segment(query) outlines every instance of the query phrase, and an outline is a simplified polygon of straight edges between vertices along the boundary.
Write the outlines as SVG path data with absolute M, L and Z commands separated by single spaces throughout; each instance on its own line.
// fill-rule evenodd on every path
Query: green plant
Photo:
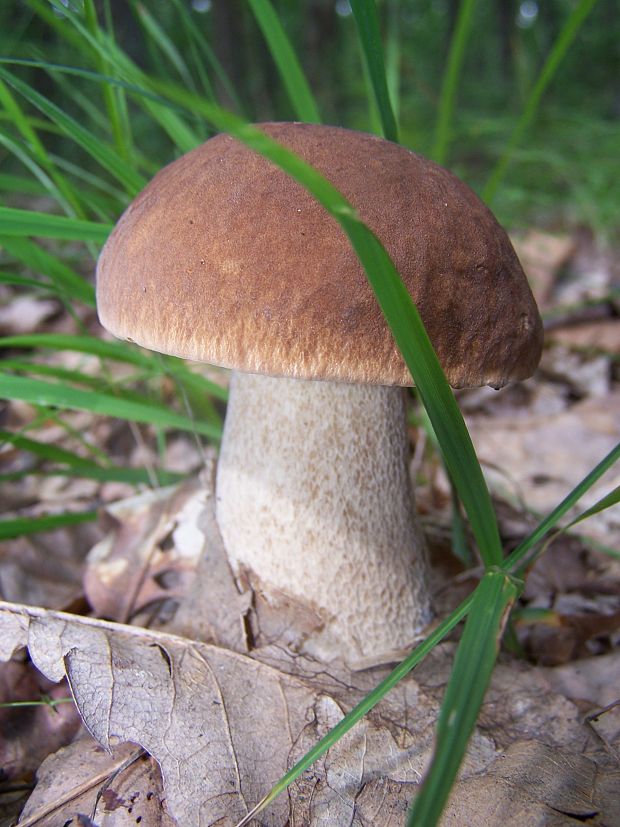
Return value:
M 273 161 L 309 189 L 342 226 L 359 257 L 415 381 L 475 537 L 486 571 L 477 589 L 406 660 L 271 790 L 245 821 L 274 798 L 405 676 L 446 634 L 467 618 L 440 716 L 435 758 L 410 816 L 410 824 L 429 825 L 437 823 L 455 777 L 489 681 L 507 614 L 518 596 L 524 567 L 539 553 L 541 540 L 620 455 L 619 445 L 508 558 L 503 558 L 495 513 L 465 425 L 416 310 L 381 242 L 360 220 L 346 200 L 320 174 L 236 115 L 218 105 L 217 84 L 242 112 L 244 106 L 195 21 L 179 1 L 172 4 L 180 22 L 184 48 L 179 48 L 162 25 L 141 4 L 130 5 L 158 69 L 144 70 L 117 43 L 109 12 L 100 24 L 93 0 L 65 5 L 58 0 L 26 0 L 37 21 L 55 34 L 57 61 L 42 58 L 34 51 L 21 58 L 5 58 L 0 66 L 1 144 L 15 165 L 0 181 L 10 202 L 17 193 L 48 198 L 48 212 L 3 207 L 0 211 L 0 237 L 5 253 L 3 282 L 56 296 L 79 321 L 78 307 L 94 305 L 92 286 L 80 274 L 82 256 L 94 258 L 114 219 L 159 165 L 157 158 L 192 148 L 213 130 L 227 131 Z M 61 418 L 63 409 L 81 409 L 154 425 L 162 435 L 168 428 L 185 429 L 217 440 L 220 424 L 216 409 L 208 404 L 197 419 L 165 405 L 158 386 L 164 374 L 188 395 L 224 398 L 222 390 L 178 361 L 101 340 L 82 332 L 69 338 L 38 335 L 0 339 L 0 346 L 34 352 L 35 358 L 8 360 L 0 377 L 0 395 L 33 403 L 41 416 Z M 352 5 L 378 122 L 385 137 L 397 139 L 396 78 L 386 79 L 378 12 L 372 0 L 356 0 Z M 249 4 L 285 86 L 292 113 L 307 120 L 319 120 L 319 109 L 280 20 L 269 0 L 252 0 Z M 493 195 L 534 118 L 543 93 L 594 2 L 582 0 L 564 26 L 524 106 L 523 113 L 487 186 Z M 5 434 L 3 438 L 66 474 L 144 482 L 145 474 L 117 467 L 104 456 L 88 459 L 45 446 L 23 434 Z M 457 24 L 444 81 L 434 151 L 445 159 L 453 132 L 457 82 L 463 66 L 474 3 L 465 2 Z M 103 369 L 98 377 L 37 362 L 41 348 L 68 349 L 97 356 Z M 91 511 L 58 516 L 38 525 L 12 520 L 0 524 L 0 537 L 94 518 Z M 41 76 L 65 96 L 64 106 L 34 88 Z M 109 364 L 128 363 L 136 373 L 122 384 L 112 378 Z M 620 501 L 617 489 L 598 504 L 603 509 Z M 106 114 L 101 118 L 92 96 L 100 95 Z M 397 34 L 391 29 L 390 49 L 393 55 Z M 76 258 L 74 242 L 84 244 Z M 161 468 L 161 481 L 172 476 Z

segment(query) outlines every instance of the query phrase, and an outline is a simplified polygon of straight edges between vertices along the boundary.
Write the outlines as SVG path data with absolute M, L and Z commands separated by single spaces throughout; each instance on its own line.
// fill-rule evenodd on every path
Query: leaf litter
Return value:
M 234 580 L 217 537 L 206 469 L 201 481 L 108 504 L 135 489 L 123 484 L 105 484 L 88 493 L 108 512 L 94 537 L 75 527 L 63 535 L 39 535 L 43 561 L 75 542 L 76 554 L 70 588 L 58 594 L 46 587 L 35 556 L 23 576 L 6 581 L 4 557 L 0 568 L 5 598 L 30 606 L 4 604 L 0 624 L 4 656 L 24 645 L 48 682 L 66 678 L 90 735 L 73 741 L 39 765 L 36 788 L 21 818 L 40 824 L 154 825 L 235 824 L 273 783 L 386 674 L 382 668 L 353 673 L 336 664 L 327 668 L 287 650 L 287 628 L 293 622 L 312 630 L 317 618 L 297 616 L 295 607 L 264 605 L 248 584 Z M 560 537 L 533 569 L 524 607 L 546 610 L 546 619 L 516 626 L 520 641 L 534 660 L 543 663 L 545 650 L 559 666 L 533 666 L 505 658 L 497 667 L 468 756 L 441 824 L 614 823 L 617 818 L 616 707 L 585 724 L 584 717 L 613 703 L 619 662 L 614 607 L 620 575 L 610 558 L 574 537 Z M 496 494 L 503 537 L 516 543 L 534 523 L 530 511 L 545 512 L 596 462 L 619 431 L 614 351 L 617 322 L 606 296 L 614 287 L 614 270 L 598 262 L 588 289 L 575 238 L 533 237 L 539 296 L 545 308 L 578 301 L 597 301 L 596 317 L 587 316 L 588 340 L 578 338 L 572 309 L 549 329 L 564 351 L 552 346 L 538 379 L 500 392 L 468 391 L 461 398 Z M 439 648 L 262 815 L 260 824 L 400 825 L 431 755 L 436 719 L 452 660 L 452 642 Z M 82 430 L 94 429 L 95 444 L 151 462 L 148 431 L 139 449 L 125 427 L 89 416 L 83 417 Z M 437 469 L 425 462 L 416 469 L 433 481 L 429 499 L 420 499 L 430 531 L 446 544 L 448 499 Z M 601 543 L 616 543 L 619 519 L 612 509 L 584 525 Z M 437 582 L 447 606 L 455 598 L 450 581 L 467 590 L 471 575 L 450 564 Z M 51 485 L 43 490 L 47 502 L 80 497 L 76 488 Z M 13 424 L 31 422 L 33 410 L 11 402 L 7 412 Z M 84 616 L 83 592 L 96 614 L 117 623 Z M 30 667 L 22 654 L 2 668 Z M 73 615 L 33 608 L 34 604 L 77 611 Z M 44 735 L 42 753 L 57 747 Z M 67 686 L 61 683 L 48 692 L 64 695 Z M 48 421 L 39 432 L 57 427 Z M 29 771 L 41 760 L 33 755 Z
M 106 749 L 126 740 L 145 748 L 161 767 L 166 811 L 183 827 L 237 823 L 265 792 L 386 673 L 380 670 L 352 673 L 340 666 L 326 667 L 288 653 L 271 625 L 263 646 L 247 654 L 157 630 L 7 604 L 0 606 L 3 656 L 8 658 L 17 647 L 27 645 L 33 664 L 52 681 L 66 677 L 87 729 Z M 299 824 L 388 824 L 397 813 L 402 813 L 432 754 L 435 721 L 450 668 L 453 643 L 439 648 L 361 723 L 336 745 L 291 788 L 288 798 L 278 798 L 260 823 L 272 825 Z M 460 778 L 484 775 L 511 744 L 544 736 L 546 744 L 571 750 L 583 749 L 584 727 L 577 707 L 561 696 L 553 696 L 548 683 L 532 666 L 499 665 Z M 202 607 L 188 594 L 196 627 L 215 629 L 230 622 L 230 617 L 221 618 L 217 591 L 223 583 L 208 583 L 208 579 L 201 582 Z M 377 795 L 390 780 L 390 802 L 380 819 L 368 820 L 361 814 L 375 812 Z M 217 536 L 208 533 L 213 523 L 200 518 L 207 544 L 217 546 Z M 196 516 L 175 490 L 180 509 L 195 522 Z M 251 611 L 242 593 L 238 594 L 238 610 Z M 48 803 L 42 793 L 37 799 L 39 809 Z M 236 645 L 248 649 L 248 642 L 240 636 Z M 186 633 L 192 635 L 191 623 L 184 617 Z M 106 799 L 98 805 L 105 816 Z M 205 506 L 213 508 L 212 493 Z M 260 631 L 261 616 L 253 622 Z

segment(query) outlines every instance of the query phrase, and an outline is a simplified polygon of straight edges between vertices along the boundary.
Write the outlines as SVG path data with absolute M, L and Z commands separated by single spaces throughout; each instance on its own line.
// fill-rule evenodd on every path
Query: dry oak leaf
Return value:
M 300 757 L 387 673 L 380 669 L 364 673 L 326 672 L 323 666 L 290 656 L 273 646 L 259 652 L 263 662 L 239 653 L 160 632 L 14 604 L 0 603 L 0 659 L 27 645 L 34 664 L 53 681 L 66 675 L 87 729 L 107 749 L 118 741 L 138 743 L 158 761 L 162 772 L 166 810 L 180 827 L 233 827 Z M 454 644 L 442 644 L 419 667 L 416 680 L 409 676 L 296 782 L 259 817 L 264 827 L 291 825 L 378 827 L 398 824 L 431 758 L 438 710 L 453 659 Z M 581 750 L 584 736 L 577 709 L 566 699 L 553 694 L 541 674 L 528 667 L 507 667 L 499 663 L 483 709 L 481 724 L 472 737 L 460 778 L 464 779 L 484 773 L 513 741 L 543 737 L 549 745 Z
M 237 653 L 160 632 L 14 604 L 0 603 L 0 657 L 8 658 L 19 647 L 27 645 L 34 664 L 53 681 L 65 674 L 87 729 L 107 749 L 118 741 L 129 741 L 145 748 L 159 763 L 163 778 L 166 809 L 181 827 L 233 827 L 270 788 L 370 687 L 357 686 L 327 673 L 302 678 L 282 671 L 282 661 L 269 665 Z M 411 678 L 400 685 L 374 714 L 362 721 L 289 790 L 289 797 L 280 796 L 260 819 L 265 827 L 282 827 L 287 823 L 320 825 L 356 823 L 355 802 L 360 789 L 380 776 L 405 785 L 418 783 L 431 757 L 438 703 Z M 475 732 L 464 772 L 481 772 L 498 754 L 491 737 Z M 377 681 L 374 673 L 364 680 Z
M 135 745 L 127 744 L 117 746 L 109 753 L 87 736 L 78 739 L 47 758 L 41 765 L 37 773 L 37 785 L 21 815 L 20 825 L 42 827 L 76 826 L 82 824 L 94 824 L 99 827 L 174 827 L 175 823 L 162 808 L 163 792 L 160 773 L 156 762 Z
M 442 827 L 460 827 L 474 824 L 478 827 L 522 827 L 567 827 L 584 823 L 600 827 L 609 827 L 620 823 L 620 797 L 617 793 L 620 783 L 620 770 L 601 767 L 587 757 L 534 741 L 518 741 L 511 745 L 504 756 L 497 759 L 485 773 L 459 781 L 453 788 L 448 808 L 442 822 Z
M 465 418 L 491 490 L 501 495 L 508 492 L 508 498 L 517 493 L 526 506 L 536 513 L 549 513 L 586 475 L 600 461 L 615 447 L 620 437 L 620 390 L 605 397 L 587 399 L 573 405 L 566 411 L 545 416 L 495 417 L 472 416 Z M 620 541 L 620 507 L 612 507 L 592 517 L 587 521 L 587 534 L 612 547 Z M 592 505 L 620 484 L 620 468 L 616 466 L 581 499 L 579 507 L 567 516 L 573 516 Z M 510 477 L 498 469 L 510 468 Z
M 249 658 L 216 647 L 149 630 L 0 602 L 0 658 L 8 659 L 16 648 L 27 645 L 34 664 L 46 677 L 57 681 L 66 675 L 86 727 L 100 744 L 108 749 L 116 739 L 140 744 L 159 762 L 163 776 L 168 810 L 182 827 L 201 827 L 212 823 L 235 824 L 286 770 L 291 744 L 307 723 L 306 716 L 314 704 L 314 693 L 300 681 Z M 267 824 L 283 824 L 289 808 L 286 799 L 275 802 Z M 268 726 L 268 741 L 260 737 Z

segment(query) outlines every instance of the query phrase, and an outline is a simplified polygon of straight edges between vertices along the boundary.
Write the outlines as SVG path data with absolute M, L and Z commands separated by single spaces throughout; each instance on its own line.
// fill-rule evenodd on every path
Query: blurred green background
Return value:
M 598 0 L 578 33 L 545 95 L 525 139 L 519 144 L 491 206 L 503 222 L 514 228 L 531 224 L 555 229 L 586 225 L 607 242 L 617 236 L 618 222 L 615 189 L 620 141 L 620 44 L 617 0 Z M 576 4 L 573 0 L 481 0 L 473 5 L 473 21 L 459 78 L 450 144 L 444 161 L 479 192 L 500 157 L 554 41 Z M 119 44 L 149 75 L 170 77 L 172 73 L 145 22 L 151 16 L 185 59 L 194 47 L 180 7 L 184 8 L 214 50 L 212 56 L 204 56 L 218 101 L 253 120 L 292 119 L 295 115 L 247 0 L 180 0 L 176 2 L 115 0 L 96 3 L 100 19 L 111 21 Z M 438 104 L 449 49 L 462 0 L 384 0 L 378 3 L 383 29 L 390 94 L 400 117 L 402 143 L 423 154 L 433 156 Z M 349 0 L 280 0 L 273 4 L 298 54 L 326 122 L 361 129 L 378 122 L 375 113 L 369 113 L 365 72 Z M 0 6 L 0 50 L 4 56 L 41 59 L 75 65 L 75 49 L 35 12 L 36 4 L 17 0 L 5 0 Z M 63 95 L 63 86 L 39 70 L 20 67 L 19 74 L 77 118 L 84 117 L 74 96 L 76 85 L 84 85 L 84 95 L 92 95 L 92 84 L 65 76 L 63 83 L 73 86 L 73 95 Z M 138 111 L 132 123 L 137 145 L 160 165 L 178 152 Z M 200 89 L 200 77 L 183 77 L 181 68 L 175 78 Z M 90 160 L 71 147 L 76 161 L 88 165 Z M 52 140 L 48 145 L 62 155 L 64 150 Z M 15 164 L 2 149 L 7 166 Z

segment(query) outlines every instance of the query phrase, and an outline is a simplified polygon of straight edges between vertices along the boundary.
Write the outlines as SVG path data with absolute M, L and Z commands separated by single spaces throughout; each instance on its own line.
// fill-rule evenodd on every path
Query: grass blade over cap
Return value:
M 398 142 L 398 128 L 389 93 L 386 76 L 378 13 L 374 0 L 351 0 L 351 5 L 364 55 L 371 81 L 374 95 L 381 119 L 383 136 L 390 141 Z

